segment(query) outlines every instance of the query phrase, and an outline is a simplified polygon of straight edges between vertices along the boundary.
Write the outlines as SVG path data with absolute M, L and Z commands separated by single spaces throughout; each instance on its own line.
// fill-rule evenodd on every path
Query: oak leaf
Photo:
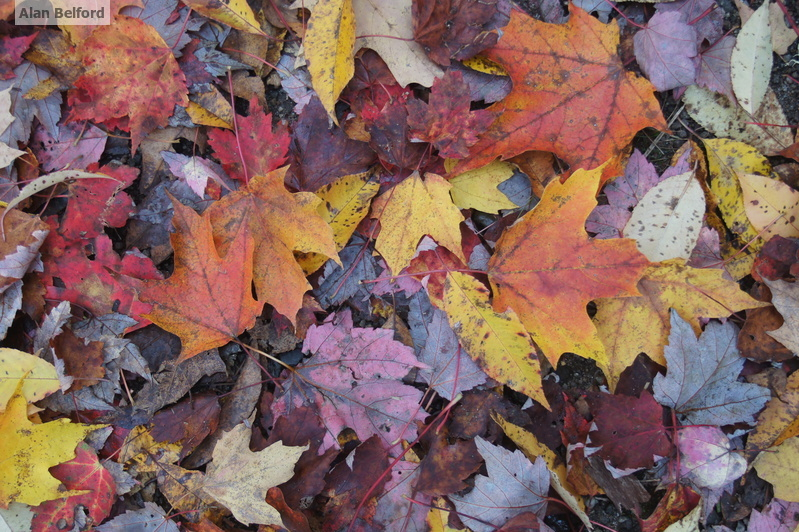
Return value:
M 75 89 L 69 92 L 69 103 L 72 107 L 71 120 L 91 120 L 95 122 L 105 122 L 127 117 L 127 123 L 123 129 L 130 130 L 132 143 L 131 152 L 135 153 L 142 139 L 158 127 L 166 126 L 169 117 L 173 114 L 175 105 L 188 106 L 185 78 L 170 48 L 152 27 L 138 19 L 119 15 L 112 26 L 99 26 L 79 47 L 79 54 L 87 71 L 75 82 Z
M 20 382 L 14 395 L 10 398 L 4 414 L 0 417 L 0 454 L 3 458 L 0 474 L 0 507 L 5 508 L 12 502 L 36 505 L 49 500 L 58 499 L 80 493 L 60 490 L 61 482 L 51 475 L 49 468 L 74 458 L 76 445 L 90 433 L 104 426 L 101 425 L 88 425 L 72 423 L 64 418 L 41 424 L 33 424 L 27 417 L 27 400 L 22 394 L 22 382 Z
M 539 204 L 503 234 L 497 243 L 496 250 L 488 265 L 488 276 L 495 293 L 494 308 L 502 312 L 509 307 L 513 309 L 546 356 L 555 366 L 562 352 L 571 352 L 594 359 L 604 368 L 608 365 L 607 355 L 595 328 L 586 312 L 586 305 L 592 300 L 604 297 L 620 298 L 640 295 L 635 286 L 648 263 L 632 239 L 597 240 L 589 237 L 584 227 L 586 219 L 597 203 L 595 197 L 602 171 L 600 167 L 592 171 L 579 170 L 563 184 L 555 179 L 547 186 Z
M 182 342 L 180 361 L 193 357 L 203 351 L 223 345 L 255 324 L 255 319 L 261 312 L 264 302 L 252 298 L 252 262 L 254 245 L 247 225 L 242 224 L 235 228 L 232 240 L 226 248 L 226 254 L 222 257 L 214 244 L 209 214 L 201 216 L 174 200 L 173 223 L 177 231 L 170 237 L 176 255 L 174 273 L 164 281 L 145 281 L 139 295 L 142 301 L 152 303 L 153 309 L 145 316 L 162 328 L 179 336 Z
M 441 245 L 457 255 L 463 262 L 467 263 L 461 248 L 461 237 L 459 225 L 463 218 L 459 210 L 453 203 L 449 195 L 451 185 L 441 177 L 435 174 L 428 174 L 423 181 L 417 172 L 373 201 L 372 208 L 373 215 L 381 220 L 381 231 L 376 242 L 376 249 L 382 255 L 393 274 L 397 274 L 411 262 L 419 242 L 423 236 L 429 235 Z
M 284 186 L 285 167 L 265 174 L 252 177 L 246 187 L 230 194 L 212 204 L 206 212 L 214 226 L 214 238 L 221 253 L 225 253 L 243 229 L 254 238 L 254 262 L 253 278 L 258 299 L 272 305 L 281 314 L 293 321 L 302 304 L 303 294 L 311 288 L 302 269 L 294 258 L 294 252 L 317 253 L 339 261 L 331 227 L 321 218 L 317 210 L 320 199 L 313 194 L 306 192 L 290 194 Z
M 511 20 L 498 44 L 485 52 L 486 57 L 504 66 L 513 81 L 513 89 L 507 98 L 489 108 L 498 118 L 472 149 L 472 158 L 460 166 L 459 171 L 475 168 L 489 163 L 497 156 L 507 159 L 528 150 L 543 150 L 553 152 L 575 168 L 594 168 L 622 150 L 639 130 L 646 127 L 667 128 L 649 82 L 625 70 L 616 52 L 619 42 L 619 30 L 615 22 L 605 25 L 578 8 L 574 8 L 566 25 L 546 24 L 514 11 Z

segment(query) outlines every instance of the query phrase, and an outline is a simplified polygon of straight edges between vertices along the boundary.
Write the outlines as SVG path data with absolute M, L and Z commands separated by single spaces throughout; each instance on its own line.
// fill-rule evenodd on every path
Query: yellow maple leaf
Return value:
M 617 299 L 600 299 L 596 301 L 597 311 L 594 320 L 599 335 L 609 355 L 607 376 L 610 389 L 614 389 L 621 372 L 631 364 L 640 352 L 645 352 L 653 361 L 666 365 L 663 350 L 668 341 L 670 322 L 669 308 L 674 308 L 682 318 L 689 322 L 697 335 L 701 332 L 699 318 L 721 318 L 743 309 L 769 306 L 764 303 L 757 301 L 741 290 L 737 283 L 723 278 L 723 271 L 716 269 L 699 269 L 688 267 L 683 259 L 674 259 L 651 265 L 644 273 L 637 286 L 640 296 Z
M 4 374 L 0 381 L 0 412 L 4 411 L 7 403 L 14 393 L 20 380 L 24 378 L 22 385 L 22 393 L 29 402 L 35 402 L 53 393 L 59 389 L 59 380 L 54 366 L 48 362 L 38 357 L 15 349 L 5 348 L 0 348 L 0 367 Z
M 7 406 L 5 413 L 0 416 L 0 455 L 3 459 L 0 463 L 0 507 L 7 508 L 10 503 L 17 502 L 35 506 L 49 500 L 59 499 L 82 493 L 60 490 L 61 482 L 50 474 L 49 468 L 75 458 L 76 445 L 91 432 L 106 425 L 88 425 L 71 423 L 68 419 L 60 419 L 42 424 L 34 424 L 27 418 L 27 401 L 22 392 L 23 381 L 20 381 Z
M 440 245 L 452 252 L 466 264 L 462 249 L 459 225 L 464 219 L 458 208 L 454 205 L 450 196 L 451 185 L 443 178 L 435 174 L 427 174 L 423 181 L 417 171 L 409 177 L 373 201 L 372 210 L 373 216 L 381 220 L 381 231 L 376 241 L 376 249 L 382 255 L 393 274 L 397 274 L 408 265 L 413 257 L 420 239 L 428 234 Z
M 488 289 L 473 277 L 459 272 L 451 272 L 445 282 L 443 308 L 452 327 L 466 351 L 481 367 L 491 377 L 517 391 L 525 394 L 544 405 L 549 405 L 542 388 L 539 356 L 543 356 L 535 345 L 516 314 L 510 309 L 502 313 L 495 312 L 489 301 Z

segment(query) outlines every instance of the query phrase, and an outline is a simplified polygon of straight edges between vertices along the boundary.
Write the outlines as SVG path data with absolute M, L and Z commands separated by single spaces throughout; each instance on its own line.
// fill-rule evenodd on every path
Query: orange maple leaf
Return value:
M 71 120 L 91 120 L 95 122 L 109 122 L 131 132 L 132 147 L 131 152 L 135 153 L 141 140 L 156 128 L 167 125 L 169 117 L 173 114 L 175 105 L 188 106 L 186 79 L 177 62 L 171 49 L 153 27 L 139 19 L 119 15 L 112 25 L 98 27 L 78 48 L 78 54 L 87 70 L 75 83 L 75 89 L 69 92 L 69 104 L 72 108 Z
M 470 151 L 473 156 L 455 169 L 459 172 L 483 166 L 499 156 L 506 159 L 530 150 L 552 151 L 575 169 L 597 167 L 627 145 L 637 131 L 646 127 L 667 128 L 650 82 L 625 70 L 616 52 L 619 45 L 619 30 L 615 21 L 606 26 L 574 5 L 570 7 L 571 16 L 568 23 L 561 25 L 544 23 L 514 11 L 499 43 L 484 53 L 488 58 L 501 64 L 507 69 L 513 82 L 513 89 L 505 99 L 489 108 L 498 118 Z
M 633 239 L 598 240 L 589 237 L 584 227 L 586 219 L 597 203 L 595 197 L 603 167 L 590 171 L 578 170 L 563 185 L 556 179 L 548 184 L 538 205 L 501 236 L 488 266 L 488 275 L 495 292 L 494 308 L 501 312 L 509 307 L 513 309 L 549 360 L 555 365 L 563 352 L 571 352 L 596 360 L 600 367 L 607 368 L 607 359 L 603 345 L 586 310 L 588 302 L 601 297 L 627 297 L 640 295 L 635 285 L 650 262 L 638 251 Z
M 146 317 L 162 328 L 181 337 L 182 347 L 179 361 L 183 361 L 206 350 L 221 346 L 253 326 L 264 305 L 252 297 L 253 240 L 246 225 L 240 225 L 223 258 L 215 247 L 209 215 L 198 216 L 192 209 L 173 199 L 174 209 L 173 223 L 177 231 L 170 236 L 175 253 L 173 274 L 164 281 L 144 281 L 139 296 L 141 300 L 153 304 L 153 309 Z
M 331 228 L 317 212 L 317 205 L 321 200 L 314 194 L 309 192 L 289 193 L 284 185 L 284 178 L 287 166 L 264 175 L 251 178 L 247 186 L 226 196 L 213 204 L 206 211 L 213 223 L 215 241 L 223 253 L 234 241 L 242 226 L 254 237 L 254 281 L 258 298 L 274 306 L 276 310 L 294 322 L 297 312 L 303 305 L 303 294 L 311 288 L 302 269 L 294 258 L 294 252 L 315 253 L 338 260 L 338 255 Z

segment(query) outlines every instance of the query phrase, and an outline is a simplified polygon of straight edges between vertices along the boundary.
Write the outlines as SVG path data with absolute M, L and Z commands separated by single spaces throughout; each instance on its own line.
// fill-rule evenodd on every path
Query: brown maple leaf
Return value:
M 627 145 L 637 131 L 646 127 L 667 128 L 649 82 L 625 70 L 616 52 L 619 42 L 619 30 L 615 22 L 606 26 L 579 8 L 573 7 L 568 24 L 560 25 L 544 23 L 514 11 L 498 45 L 485 52 L 486 57 L 503 65 L 508 71 L 513 82 L 513 89 L 508 97 L 491 107 L 497 119 L 471 150 L 472 158 L 455 169 L 459 172 L 483 166 L 499 156 L 506 159 L 530 150 L 552 151 L 574 168 L 595 168 Z
M 176 229 L 170 238 L 175 252 L 173 274 L 165 281 L 145 281 L 139 295 L 140 299 L 153 305 L 153 310 L 145 316 L 158 326 L 181 337 L 182 348 L 179 360 L 183 361 L 205 350 L 221 346 L 253 326 L 264 305 L 252 297 L 252 279 L 253 241 L 247 225 L 240 225 L 222 258 L 214 245 L 209 214 L 200 215 L 173 199 L 174 209 L 173 223 Z
M 584 226 L 587 217 L 596 205 L 595 195 L 603 168 L 591 171 L 578 170 L 564 185 L 554 179 L 547 187 L 539 204 L 503 234 L 497 243 L 495 254 L 488 263 L 488 275 L 495 292 L 494 307 L 499 312 L 511 307 L 554 366 L 563 352 L 571 352 L 597 360 L 601 368 L 607 368 L 607 359 L 603 345 L 585 307 L 590 301 L 602 297 L 627 297 L 639 295 L 636 285 L 648 263 L 632 239 L 597 240 L 589 237 Z

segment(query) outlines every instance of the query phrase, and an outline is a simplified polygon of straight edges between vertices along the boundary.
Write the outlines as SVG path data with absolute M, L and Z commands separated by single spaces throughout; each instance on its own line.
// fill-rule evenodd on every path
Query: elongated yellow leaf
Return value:
M 351 0 L 320 0 L 316 5 L 310 18 L 304 41 L 305 55 L 309 63 L 308 67 L 311 77 L 313 86 L 329 115 L 336 121 L 334 109 L 339 95 L 354 74 L 355 26 L 355 17 Z
M 459 272 L 451 272 L 445 283 L 443 306 L 452 327 L 464 348 L 489 376 L 517 391 L 523 393 L 544 405 L 548 405 L 541 383 L 540 352 L 512 309 L 498 314 L 490 305 L 488 289 L 473 277 Z
M 496 187 L 514 174 L 514 165 L 500 161 L 496 161 L 483 167 L 463 173 L 449 180 L 452 187 L 451 195 L 454 203 L 461 208 L 473 208 L 488 213 L 497 214 L 500 209 L 513 209 L 518 207 L 504 194 Z
M 779 446 L 760 453 L 752 464 L 760 477 L 773 485 L 775 497 L 791 502 L 799 502 L 799 437 L 794 437 L 785 441 Z
M 786 184 L 776 179 L 756 174 L 740 174 L 739 179 L 743 194 L 745 212 L 755 229 L 762 233 L 763 239 L 767 240 L 776 235 L 788 238 L 799 236 L 799 193 Z
M 187 0 L 182 2 L 194 10 L 207 17 L 228 25 L 236 29 L 249 33 L 265 35 L 261 27 L 252 10 L 246 0 Z

